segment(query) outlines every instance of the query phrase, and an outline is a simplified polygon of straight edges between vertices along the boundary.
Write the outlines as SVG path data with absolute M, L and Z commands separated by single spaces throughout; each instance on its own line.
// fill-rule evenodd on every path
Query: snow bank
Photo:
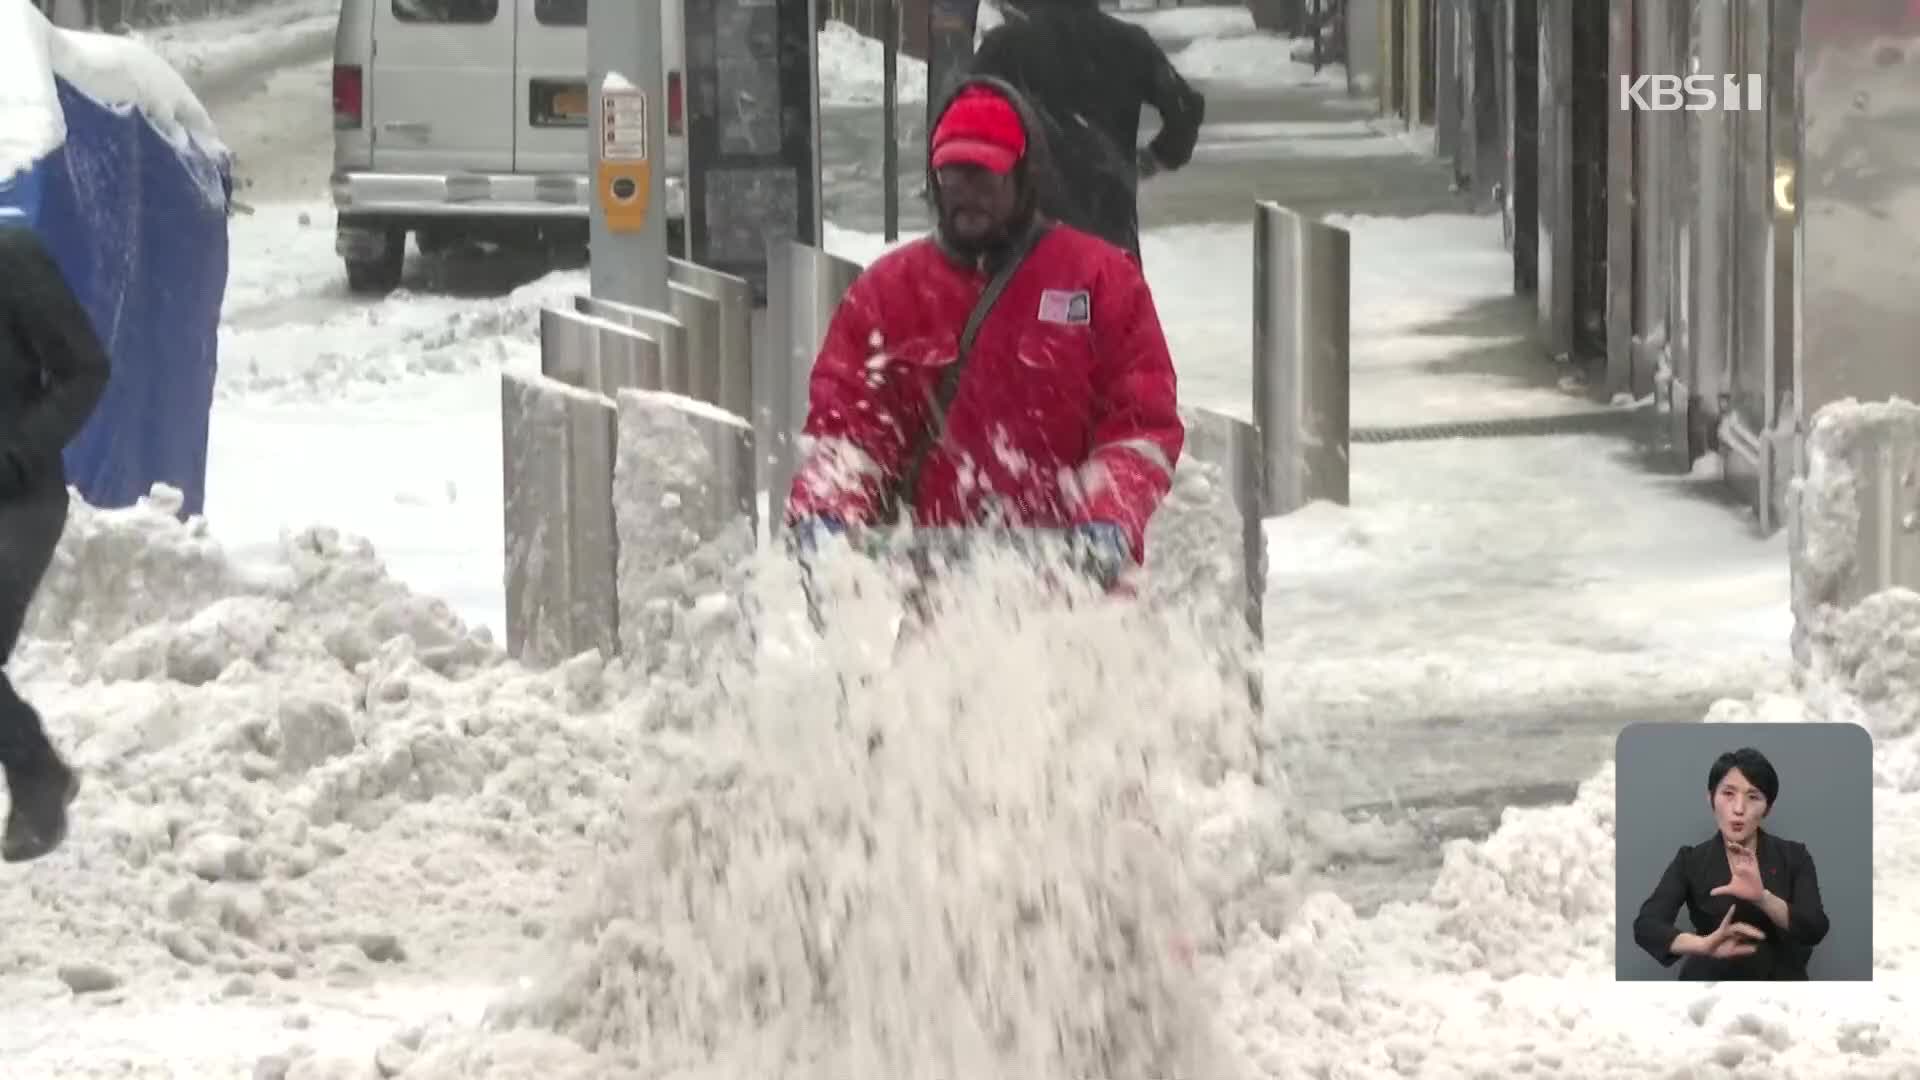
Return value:
M 1143 10 L 1119 10 L 1112 12 L 1119 18 L 1142 26 L 1157 38 L 1184 38 L 1225 37 L 1258 33 L 1250 11 L 1244 3 L 1208 3 L 1174 8 L 1151 8 Z
M 830 20 L 817 37 L 820 93 L 822 106 L 878 106 L 884 102 L 884 50 L 880 41 L 863 36 L 846 23 Z M 925 62 L 902 53 L 897 56 L 897 100 L 903 104 L 924 104 L 926 100 L 927 71 Z
M 1794 540 L 1794 610 L 1803 634 L 1819 621 L 1824 607 L 1842 602 L 1854 589 L 1863 496 L 1855 469 L 1885 448 L 1920 447 L 1920 406 L 1900 400 L 1864 404 L 1849 400 L 1826 406 L 1814 417 L 1808 436 L 1808 473 L 1795 483 L 1790 499 L 1790 518 Z M 1920 528 L 1920 508 L 1899 508 L 1916 516 L 1905 523 L 1909 530 Z
M 339 17 L 340 0 L 276 0 L 239 13 L 202 18 L 135 30 L 131 36 L 149 47 L 186 78 L 200 84 L 252 68 L 312 53 L 316 59 L 333 40 Z
M 365 544 L 321 528 L 287 537 L 275 565 L 245 570 L 229 562 L 196 522 L 178 522 L 179 493 L 157 488 L 155 498 L 123 511 L 99 511 L 77 503 L 13 672 L 88 780 L 68 847 L 27 875 L 0 876 L 0 908 L 10 912 L 0 963 L 10 973 L 0 1001 L 12 1006 L 55 990 L 61 965 L 99 966 L 119 999 L 163 998 L 183 980 L 224 978 L 239 999 L 282 995 L 310 980 L 365 985 L 381 977 L 497 965 L 539 945 L 551 913 L 589 860 L 607 804 L 629 780 L 636 728 L 605 709 L 621 685 L 591 656 L 543 675 L 506 663 L 485 635 L 470 633 L 439 604 L 397 587 Z
M 1270 89 L 1310 86 L 1345 89 L 1345 70 L 1338 66 L 1325 67 L 1316 73 L 1311 64 L 1294 59 L 1292 42 L 1284 36 L 1261 32 L 1226 36 L 1200 37 L 1169 55 L 1181 75 L 1196 81 L 1230 83 L 1237 86 Z
M 8 119 L 0 129 L 0 182 L 19 174 L 60 146 L 67 132 L 58 102 L 56 76 L 105 107 L 138 108 L 171 143 L 217 156 L 226 154 L 210 117 L 181 77 L 165 61 L 139 42 L 115 36 L 54 28 L 35 8 L 21 1 L 0 8 L 0 70 L 9 73 L 0 85 L 0 113 Z

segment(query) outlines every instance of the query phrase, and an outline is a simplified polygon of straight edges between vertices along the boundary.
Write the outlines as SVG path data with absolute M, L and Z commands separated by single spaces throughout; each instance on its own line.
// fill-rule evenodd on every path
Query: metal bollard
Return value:
M 508 653 L 530 664 L 553 664 L 594 648 L 611 658 L 618 649 L 615 544 L 612 493 L 615 417 L 611 400 L 545 377 L 502 373 L 503 490 Z
M 1349 234 L 1264 200 L 1256 205 L 1254 237 L 1254 408 L 1263 465 L 1264 517 L 1290 513 L 1317 499 L 1346 504 L 1349 498 L 1350 368 L 1349 343 Z
M 783 514 L 787 491 L 798 462 L 798 438 L 805 421 L 810 373 L 835 308 L 864 267 L 797 241 L 777 241 L 769 249 L 769 294 L 768 321 L 771 346 L 765 369 L 765 392 L 757 406 L 755 424 L 760 451 L 766 458 L 770 518 L 777 520 Z
M 714 297 L 720 305 L 718 332 L 713 358 L 714 373 L 704 384 L 713 387 L 713 396 L 696 395 L 741 418 L 752 420 L 754 407 L 752 318 L 754 298 L 751 283 L 745 279 L 682 260 L 670 260 L 670 280 Z
M 665 372 L 663 389 L 709 403 L 714 403 L 718 370 L 716 360 L 721 314 L 719 298 L 684 284 L 670 283 L 670 303 L 673 317 L 685 327 L 686 345 L 682 364 Z
M 660 380 L 661 357 L 658 341 L 625 324 L 561 309 L 543 308 L 541 312 L 541 375 L 588 392 L 610 394 L 622 386 L 656 387 Z
M 657 343 L 660 358 L 657 369 L 646 373 L 648 377 L 641 389 L 664 389 L 687 365 L 688 347 L 686 327 L 672 315 L 651 309 L 590 296 L 581 295 L 574 298 L 577 311 L 639 332 Z
M 1629 110 L 1619 108 L 1612 101 L 1607 111 L 1606 214 L 1606 296 L 1605 308 L 1606 388 L 1609 396 L 1632 392 L 1634 247 L 1635 124 L 1638 118 Z M 1634 54 L 1633 11 L 1635 0 L 1610 0 L 1608 15 L 1609 87 L 1630 83 L 1636 71 Z
M 1345 20 L 1347 87 L 1349 97 L 1378 96 L 1381 79 L 1380 64 L 1382 52 L 1379 40 L 1381 23 L 1380 9 L 1382 0 L 1345 0 L 1339 17 Z
M 656 388 L 663 379 L 664 357 L 658 341 L 631 327 L 600 319 L 601 329 L 596 339 L 598 379 L 592 389 L 609 397 L 627 388 Z
M 1465 47 L 1461 34 L 1464 0 L 1435 0 L 1428 16 L 1432 21 L 1433 40 L 1434 98 L 1431 104 L 1434 117 L 1436 155 L 1454 166 L 1456 178 L 1460 175 L 1457 158 L 1460 152 L 1462 128 L 1461 62 Z
M 543 307 L 540 312 L 539 336 L 542 375 L 574 387 L 591 390 L 597 386 L 598 374 L 596 361 L 598 328 L 595 322 L 572 312 Z

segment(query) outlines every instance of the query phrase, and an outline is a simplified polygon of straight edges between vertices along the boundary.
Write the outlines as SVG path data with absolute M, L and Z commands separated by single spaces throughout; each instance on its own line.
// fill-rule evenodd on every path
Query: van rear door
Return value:
M 515 67 L 513 77 L 515 141 L 514 169 L 519 172 L 584 174 L 588 167 L 589 101 L 585 85 L 588 68 L 587 0 L 516 0 Z
M 447 173 L 512 170 L 514 146 L 513 104 L 514 0 L 372 0 L 376 7 L 371 101 L 374 169 L 384 172 Z

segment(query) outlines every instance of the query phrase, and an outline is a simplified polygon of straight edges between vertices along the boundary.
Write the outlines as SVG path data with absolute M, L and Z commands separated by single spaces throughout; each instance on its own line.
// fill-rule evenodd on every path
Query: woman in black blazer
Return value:
M 1635 942 L 1664 967 L 1684 957 L 1679 976 L 1681 980 L 1807 980 L 1807 961 L 1830 927 L 1823 909 L 1813 860 L 1805 845 L 1769 834 L 1759 827 L 1777 801 L 1780 785 L 1776 770 L 1758 750 L 1745 748 L 1720 755 L 1709 771 L 1708 794 L 1718 831 L 1702 843 L 1680 848 L 1638 913 L 1633 926 Z M 1682 932 L 1674 923 L 1681 907 L 1686 906 L 1695 932 Z

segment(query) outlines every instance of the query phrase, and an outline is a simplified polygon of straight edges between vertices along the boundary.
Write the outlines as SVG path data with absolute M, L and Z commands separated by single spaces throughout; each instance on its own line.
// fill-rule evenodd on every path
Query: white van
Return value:
M 343 0 L 336 34 L 333 80 L 335 146 L 331 193 L 338 215 L 336 250 L 345 260 L 351 290 L 384 294 L 399 285 L 408 233 L 426 254 L 471 242 L 550 248 L 586 244 L 592 191 L 588 179 L 587 0 Z M 669 244 L 680 251 L 685 208 L 682 0 L 663 0 Z

